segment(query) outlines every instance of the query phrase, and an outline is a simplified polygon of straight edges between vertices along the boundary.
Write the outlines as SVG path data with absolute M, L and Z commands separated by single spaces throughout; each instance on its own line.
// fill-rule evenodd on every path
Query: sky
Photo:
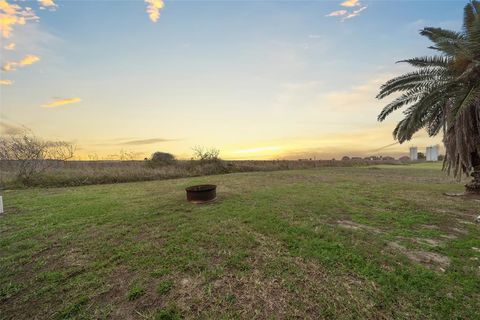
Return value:
M 422 27 L 431 26 L 460 30 L 465 1 L 376 1 L 372 0 L 320 1 L 219 1 L 101 0 L 62 1 L 56 0 L 22 1 L 0 0 L 0 129 L 3 135 L 27 129 L 44 139 L 69 141 L 76 144 L 76 159 L 113 159 L 124 153 L 141 160 L 155 151 L 169 152 L 183 159 L 191 158 L 193 146 L 215 147 L 221 151 L 220 156 L 225 159 L 291 159 L 306 158 L 327 159 L 349 156 L 388 155 L 396 156 L 407 155 L 410 146 L 418 146 L 420 151 L 427 146 L 441 143 L 441 136 L 430 138 L 423 130 L 403 145 L 396 145 L 391 132 L 402 115 L 399 111 L 382 123 L 377 122 L 376 116 L 391 99 L 378 101 L 375 97 L 382 83 L 409 70 L 408 66 L 395 62 L 403 59 L 432 54 L 428 40 L 417 33 Z

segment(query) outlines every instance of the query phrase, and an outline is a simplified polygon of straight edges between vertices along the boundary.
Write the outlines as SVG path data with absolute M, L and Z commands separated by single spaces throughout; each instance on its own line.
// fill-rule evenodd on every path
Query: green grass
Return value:
M 135 285 L 131 287 L 127 295 L 128 300 L 132 301 L 137 299 L 143 295 L 145 294 L 145 289 L 139 284 L 135 284 Z
M 173 285 L 173 281 L 169 280 L 164 280 L 166 281 L 161 281 L 157 287 L 157 293 L 160 295 L 164 295 L 166 294 L 172 289 Z
M 474 319 L 480 317 L 480 248 L 480 227 L 473 223 L 479 207 L 477 200 L 445 197 L 442 192 L 461 192 L 463 186 L 444 176 L 437 163 L 420 165 L 335 168 L 233 174 L 172 180 L 64 188 L 17 190 L 4 191 L 5 215 L 0 220 L 0 319 L 72 319 L 135 318 L 142 319 L 219 318 L 223 319 L 308 318 Z M 184 187 L 206 182 L 218 184 L 218 201 L 207 205 L 194 205 L 185 202 Z
M 168 307 L 170 308 L 162 309 L 156 313 L 155 318 L 155 320 L 173 320 L 182 319 L 182 318 L 179 312 L 176 308 L 172 307 Z

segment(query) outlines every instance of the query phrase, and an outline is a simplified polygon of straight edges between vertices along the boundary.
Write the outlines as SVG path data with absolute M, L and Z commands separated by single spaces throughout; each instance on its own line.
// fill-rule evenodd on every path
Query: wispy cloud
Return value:
M 0 121 L 0 131 L 2 134 L 13 135 L 20 134 L 24 132 L 28 131 L 28 128 L 24 126 L 16 125 L 18 124 L 9 123 L 5 121 Z
M 148 4 L 147 7 L 147 12 L 149 17 L 152 22 L 157 22 L 160 16 L 160 11 L 164 6 L 164 1 L 162 0 L 146 0 L 144 1 Z
M 351 7 L 360 6 L 360 1 L 358 0 L 347 0 L 343 2 L 342 1 L 341 6 L 347 7 Z
M 16 44 L 12 42 L 4 46 L 4 49 L 7 50 L 14 50 L 16 46 Z
M 339 4 L 343 7 L 352 8 L 348 10 L 343 9 L 341 10 L 334 11 L 326 15 L 326 17 L 340 17 L 342 22 L 348 19 L 350 19 L 360 15 L 366 8 L 367 10 L 367 6 L 361 6 L 360 0 L 347 0 Z M 361 7 L 359 9 L 355 10 L 352 9 L 355 7 Z
M 19 61 L 9 61 L 4 64 L 1 69 L 5 72 L 7 72 L 12 71 L 17 69 L 17 67 L 24 67 L 24 66 L 33 64 L 41 60 L 38 56 L 29 54 Z
M 73 97 L 75 98 L 58 98 L 54 99 L 48 103 L 43 105 L 42 106 L 42 107 L 47 108 L 53 108 L 69 104 L 77 103 L 81 101 L 81 99 L 77 97 Z
M 347 19 L 350 19 L 359 15 L 360 15 L 360 13 L 366 9 L 367 9 L 367 6 L 365 6 L 361 8 L 352 12 L 352 13 L 347 14 L 342 20 L 343 21 Z
M 391 73 L 387 73 L 378 74 L 368 79 L 365 79 L 361 84 L 339 90 L 330 91 L 324 95 L 321 104 L 326 106 L 333 111 L 346 113 L 361 110 L 365 113 L 372 112 L 376 113 L 381 108 L 382 102 L 378 101 L 375 97 L 379 87 L 391 77 Z
M 151 138 L 149 139 L 130 140 L 123 142 L 117 144 L 122 145 L 144 145 L 160 143 L 164 142 L 168 142 L 177 141 L 176 139 L 172 139 L 156 138 Z
M 330 17 L 342 16 L 347 14 L 347 10 L 337 10 L 339 11 L 335 11 L 330 13 L 325 16 Z
M 280 93 L 276 96 L 275 101 L 274 108 L 272 111 L 276 114 L 283 113 L 288 110 L 294 106 L 304 105 L 315 98 L 315 93 L 321 91 L 322 83 L 318 81 L 306 81 L 308 82 L 292 83 L 287 83 L 282 85 Z
M 244 149 L 234 151 L 234 153 L 244 154 L 245 153 L 249 154 L 252 153 L 257 153 L 268 152 L 277 151 L 281 150 L 281 147 L 277 146 L 268 146 L 264 147 L 260 147 L 256 148 Z
M 1 81 L 0 79 L 0 85 L 8 85 L 6 86 L 11 85 L 13 84 L 13 81 L 11 80 L 2 79 Z

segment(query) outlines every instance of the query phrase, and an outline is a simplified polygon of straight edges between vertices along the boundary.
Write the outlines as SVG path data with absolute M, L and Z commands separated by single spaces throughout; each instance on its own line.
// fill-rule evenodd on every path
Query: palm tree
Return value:
M 457 177 L 470 174 L 473 178 L 466 186 L 466 191 L 470 193 L 480 193 L 480 1 L 473 0 L 464 7 L 464 17 L 463 30 L 459 32 L 436 28 L 427 27 L 420 31 L 421 35 L 430 39 L 434 43 L 430 48 L 439 53 L 433 56 L 413 58 L 401 61 L 410 64 L 416 70 L 392 79 L 382 85 L 377 98 L 382 99 L 394 93 L 400 94 L 394 101 L 386 105 L 378 116 L 378 120 L 382 121 L 395 110 L 405 107 L 404 117 L 397 125 L 393 132 L 395 139 L 402 143 L 411 139 L 413 135 L 421 129 L 425 129 L 431 137 L 442 132 L 446 153 L 443 169 Z

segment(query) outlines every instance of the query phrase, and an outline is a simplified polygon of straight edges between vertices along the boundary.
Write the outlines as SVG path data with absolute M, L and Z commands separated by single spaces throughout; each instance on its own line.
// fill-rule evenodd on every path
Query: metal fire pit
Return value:
M 195 185 L 197 186 L 192 186 L 185 189 L 186 191 L 187 199 L 189 202 L 196 203 L 204 203 L 212 201 L 216 199 L 216 185 Z

